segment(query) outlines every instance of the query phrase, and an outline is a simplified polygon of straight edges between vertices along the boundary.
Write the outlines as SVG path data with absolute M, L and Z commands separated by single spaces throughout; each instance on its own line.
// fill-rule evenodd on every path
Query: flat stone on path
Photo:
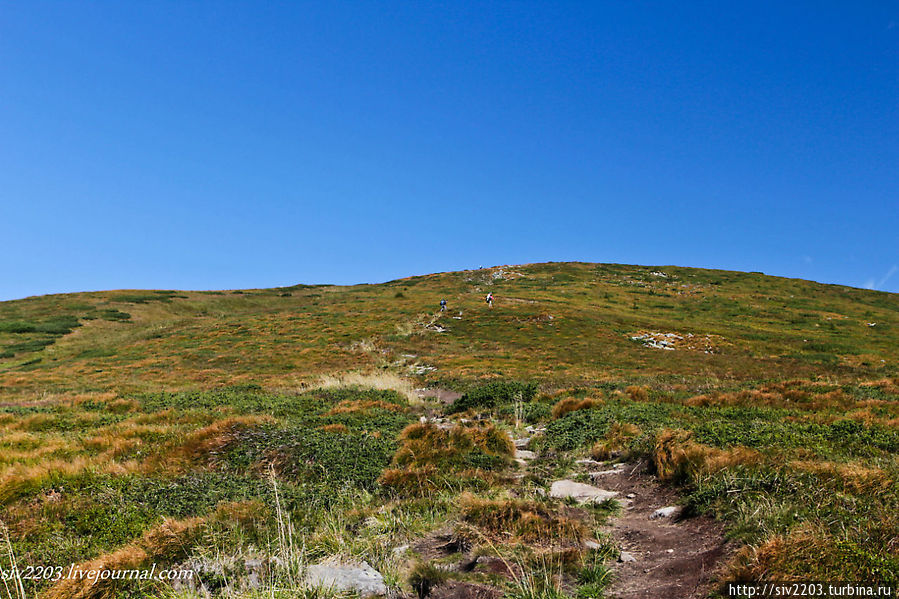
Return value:
M 341 591 L 349 591 L 357 593 L 364 597 L 381 596 L 386 595 L 387 589 L 381 574 L 365 562 L 354 564 L 343 564 L 336 562 L 324 562 L 319 564 L 308 566 L 305 573 L 305 582 L 309 587 L 324 588 L 330 588 Z
M 572 498 L 581 503 L 598 503 L 617 496 L 619 492 L 603 490 L 597 487 L 569 480 L 560 480 L 552 483 L 550 492 L 550 496 L 556 498 Z
M 531 460 L 536 458 L 536 454 L 534 452 L 526 450 L 515 450 L 515 458 L 522 460 Z
M 682 508 L 679 506 L 670 506 L 657 509 L 650 515 L 650 519 L 675 518 L 681 514 Z

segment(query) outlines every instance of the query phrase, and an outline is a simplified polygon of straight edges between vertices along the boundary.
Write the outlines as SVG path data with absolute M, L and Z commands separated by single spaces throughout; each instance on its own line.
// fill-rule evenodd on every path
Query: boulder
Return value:
M 322 563 L 308 566 L 305 573 L 305 582 L 307 586 L 319 588 L 331 588 L 336 590 L 354 592 L 364 597 L 381 596 L 386 595 L 387 589 L 381 574 L 365 562 L 357 563 L 341 563 L 333 561 L 327 561 Z
M 617 496 L 618 492 L 612 491 L 604 490 L 597 487 L 569 480 L 560 480 L 552 483 L 550 491 L 550 496 L 556 498 L 572 498 L 581 503 L 598 503 Z
M 650 515 L 650 519 L 677 518 L 681 513 L 683 509 L 679 506 L 668 506 L 656 510 Z

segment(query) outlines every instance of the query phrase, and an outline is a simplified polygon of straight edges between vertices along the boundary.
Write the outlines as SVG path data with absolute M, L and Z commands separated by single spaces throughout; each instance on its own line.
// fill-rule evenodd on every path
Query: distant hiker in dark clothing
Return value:
M 494 299 L 492 293 L 488 293 L 485 299 L 486 302 L 489 308 L 492 308 Z
M 447 302 L 445 299 L 441 299 L 440 304 L 440 310 L 441 312 L 446 311 L 447 307 Z

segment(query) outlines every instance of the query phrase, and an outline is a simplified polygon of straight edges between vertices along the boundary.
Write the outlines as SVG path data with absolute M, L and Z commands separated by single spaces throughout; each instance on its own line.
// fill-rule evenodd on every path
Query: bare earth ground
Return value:
M 655 477 L 647 473 L 645 463 L 628 465 L 618 473 L 601 476 L 593 483 L 602 488 L 619 492 L 622 498 L 634 495 L 620 515 L 614 518 L 607 530 L 619 544 L 622 551 L 630 553 L 637 561 L 617 564 L 615 581 L 607 592 L 611 599 L 655 599 L 661 597 L 669 599 L 706 598 L 711 588 L 711 575 L 715 568 L 733 549 L 724 539 L 722 525 L 710 518 L 702 516 L 674 521 L 670 518 L 650 519 L 650 515 L 659 508 L 677 505 L 678 496 L 673 490 L 660 484 Z
M 442 388 L 424 388 L 420 389 L 416 389 L 416 394 L 423 399 L 434 399 L 444 405 L 450 405 L 462 396 L 462 393 Z

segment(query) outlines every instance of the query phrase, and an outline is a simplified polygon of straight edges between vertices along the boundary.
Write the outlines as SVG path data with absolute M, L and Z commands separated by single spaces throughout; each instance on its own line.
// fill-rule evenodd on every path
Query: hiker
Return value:
M 486 302 L 489 308 L 492 308 L 494 299 L 492 293 L 488 293 L 485 299 Z
M 440 311 L 442 312 L 446 311 L 447 307 L 447 302 L 445 299 L 441 299 L 440 304 Z

